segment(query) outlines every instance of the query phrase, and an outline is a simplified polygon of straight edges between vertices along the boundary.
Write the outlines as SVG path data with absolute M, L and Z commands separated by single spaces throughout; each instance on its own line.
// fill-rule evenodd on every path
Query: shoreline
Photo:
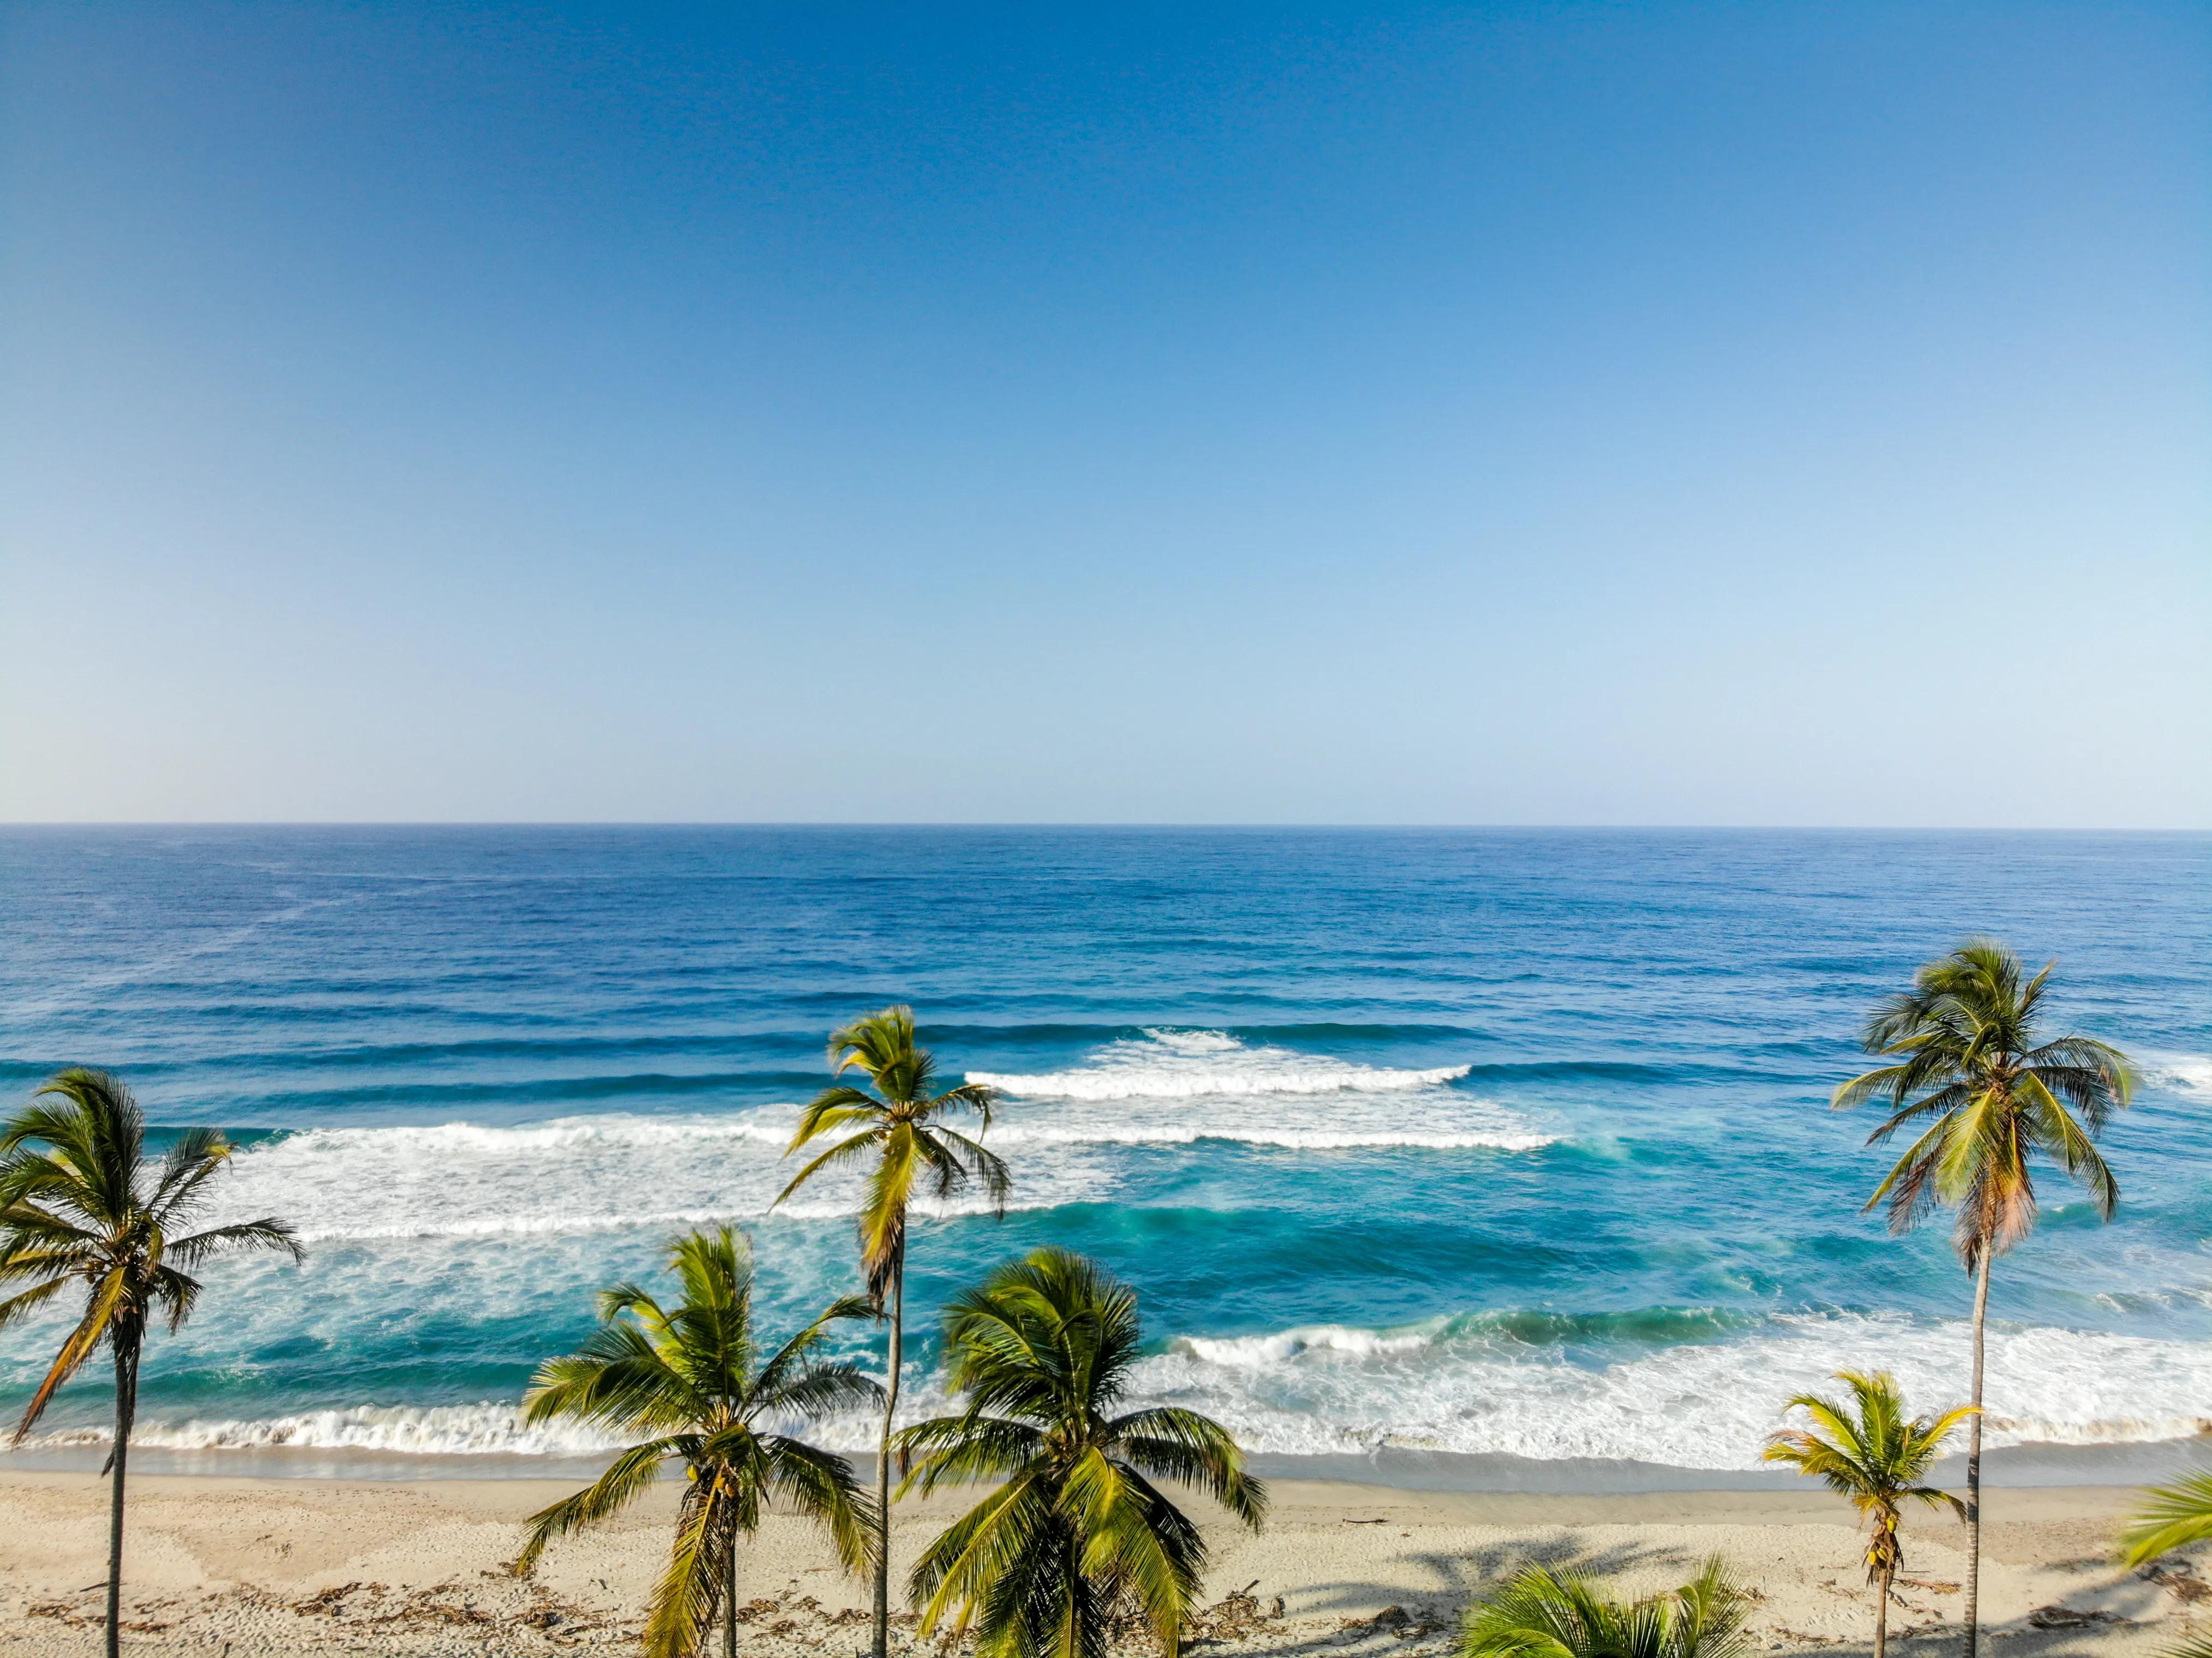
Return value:
M 1593 1459 L 1534 1459 L 1497 1454 L 1473 1455 L 1387 1447 L 1365 1455 L 1249 1455 L 1252 1472 L 1272 1481 L 1352 1485 L 1419 1492 L 1605 1496 L 1692 1491 L 1756 1493 L 1790 1491 L 1805 1483 L 1793 1473 L 1779 1468 L 1698 1468 L 1652 1462 Z M 403 1452 L 365 1448 L 281 1446 L 189 1449 L 132 1444 L 132 1477 L 394 1484 L 587 1480 L 597 1476 L 611 1455 Z M 2212 1433 L 2186 1438 L 2085 1445 L 2044 1443 L 1998 1447 L 1984 1454 L 1984 1490 L 2120 1487 L 2165 1483 L 2183 1472 L 2212 1465 Z M 12 1473 L 95 1473 L 106 1458 L 106 1445 L 97 1442 L 0 1449 L 0 1479 Z M 1964 1490 L 1965 1459 L 1954 1456 L 1936 1462 L 1932 1482 L 1946 1489 Z M 849 1453 L 854 1469 L 872 1479 L 872 1456 Z
M 125 1589 L 127 1649 L 141 1654 L 268 1658 L 308 1650 L 387 1658 L 632 1651 L 649 1586 L 667 1549 L 676 1483 L 668 1481 L 605 1530 L 556 1545 L 531 1581 L 507 1575 L 525 1515 L 575 1487 L 569 1480 L 454 1479 L 369 1482 L 133 1474 Z M 1609 1592 L 1640 1595 L 1674 1587 L 1719 1552 L 1749 1590 L 1754 1650 L 1863 1652 L 1871 1640 L 1872 1603 L 1856 1563 L 1863 1543 L 1844 1501 L 1820 1489 L 1519 1493 L 1424 1491 L 1336 1481 L 1277 1482 L 1268 1527 L 1255 1537 L 1198 1501 L 1189 1505 L 1212 1546 L 1199 1640 L 1223 1653 L 1340 1652 L 1346 1658 L 1447 1658 L 1465 1602 L 1520 1564 L 1536 1560 L 1578 1565 L 1606 1577 Z M 2200 1568 L 2168 1562 L 2159 1578 L 2119 1571 L 2109 1560 L 2113 1526 L 2137 1499 L 2131 1486 L 1996 1488 L 1987 1495 L 1983 1607 L 1989 1639 L 2011 1655 L 2087 1653 L 2148 1658 L 2212 1620 L 2212 1586 Z M 106 1532 L 106 1483 L 94 1473 L 0 1469 L 0 1656 L 69 1658 L 96 1652 Z M 865 1641 L 866 1586 L 836 1570 L 819 1534 L 792 1516 L 771 1514 L 741 1558 L 746 1649 L 772 1658 L 844 1658 Z M 1893 1639 L 1932 1657 L 1956 1641 L 1961 1528 L 1949 1517 L 1914 1515 L 1906 1533 L 1908 1586 L 1893 1615 Z M 943 1492 L 899 1505 L 893 1529 L 896 1572 L 973 1494 Z M 902 1625 L 894 1647 L 911 1658 L 932 1650 Z

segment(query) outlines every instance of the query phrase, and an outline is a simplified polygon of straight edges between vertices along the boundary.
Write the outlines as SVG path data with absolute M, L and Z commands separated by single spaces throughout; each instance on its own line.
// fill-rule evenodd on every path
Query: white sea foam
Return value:
M 2151 1056 L 2142 1063 L 2148 1080 L 2192 1096 L 2212 1096 L 2212 1056 L 2171 1054 Z
M 1246 1042 L 1221 1031 L 1153 1029 L 1105 1045 L 1083 1066 L 1042 1073 L 969 1072 L 968 1080 L 990 1084 L 1012 1097 L 993 1136 L 1003 1145 L 1169 1145 L 1213 1139 L 1279 1148 L 1317 1151 L 1372 1147 L 1534 1149 L 1553 1139 L 1508 1107 L 1449 1086 L 1468 1073 L 1468 1066 L 1396 1070 Z
M 1034 1074 L 969 1072 L 968 1078 L 1024 1098 L 1093 1101 L 1185 1099 L 1206 1097 L 1413 1091 L 1437 1086 L 1468 1074 L 1470 1066 L 1393 1070 L 1271 1047 L 1252 1047 L 1221 1031 L 1147 1029 L 1142 1040 L 1125 1039 L 1107 1044 L 1085 1067 Z
M 1436 1320 L 1394 1330 L 1318 1325 L 1246 1338 L 1182 1338 L 1138 1367 L 1135 1403 L 1170 1402 L 1203 1410 L 1228 1425 L 1249 1451 L 1285 1455 L 1364 1454 L 1386 1447 L 1551 1459 L 1628 1460 L 1705 1468 L 1751 1468 L 1790 1394 L 1832 1390 L 1837 1369 L 1891 1369 L 1917 1407 L 1951 1403 L 1964 1393 L 1967 1327 L 1882 1315 L 1785 1316 L 1744 1335 L 1628 1351 L 1607 1364 L 1465 1321 Z M 2212 1430 L 2212 1345 L 2034 1327 L 1992 1329 L 1989 1351 L 1989 1443 L 2116 1443 L 2181 1437 Z M 136 1442 L 182 1449 L 317 1448 L 442 1455 L 591 1454 L 617 1442 L 576 1425 L 526 1426 L 512 1402 L 423 1407 L 339 1406 L 259 1420 L 147 1421 Z M 819 1443 L 849 1453 L 873 1446 L 873 1420 L 853 1416 L 809 1430 Z M 947 1410 L 940 1376 L 914 1379 L 901 1417 L 909 1422 Z M 104 1430 L 94 1428 L 41 1436 L 46 1445 L 103 1443 Z
M 526 1424 L 515 1404 L 486 1401 L 474 1404 L 422 1407 L 355 1406 L 311 1411 L 262 1420 L 191 1418 L 179 1423 L 142 1422 L 133 1429 L 132 1445 L 185 1450 L 246 1450 L 283 1448 L 353 1450 L 428 1455 L 591 1455 L 618 1448 L 624 1442 L 576 1424 Z M 92 1427 L 40 1436 L 34 1442 L 49 1446 L 106 1444 L 112 1437 L 109 1429 Z
M 235 1218 L 274 1212 L 291 1218 L 307 1242 L 576 1234 L 765 1218 L 796 1166 L 783 1158 L 798 1110 L 785 1104 L 713 1115 L 659 1117 L 615 1113 L 499 1127 L 461 1121 L 427 1127 L 313 1129 L 245 1149 L 222 1193 Z M 1366 1147 L 1531 1149 L 1552 1138 L 1506 1106 L 1449 1086 L 1467 1067 L 1394 1071 L 1246 1044 L 1218 1032 L 1158 1031 L 1106 1046 L 1090 1066 L 1032 1078 L 976 1073 L 1012 1094 L 988 1142 L 1021 1155 L 1012 1207 L 1042 1208 L 1110 1197 L 1119 1181 L 1115 1148 L 1221 1140 L 1310 1151 Z M 777 1212 L 799 1220 L 848 1216 L 858 1206 L 859 1180 L 841 1177 L 808 1187 Z M 916 1205 L 925 1217 L 985 1213 L 994 1206 L 975 1189 Z
M 609 1115 L 502 1128 L 462 1123 L 422 1127 L 316 1129 L 252 1146 L 239 1154 L 220 1193 L 228 1218 L 279 1212 L 294 1221 L 304 1242 L 583 1234 L 629 1227 L 656 1228 L 765 1218 L 797 1165 L 781 1161 L 795 1114 L 787 1108 L 720 1116 L 660 1119 Z M 1012 1207 L 1040 1207 L 1083 1200 L 1105 1190 L 1110 1176 L 1079 1151 L 1024 1167 Z M 847 1217 L 857 1208 L 858 1181 L 841 1177 L 808 1187 L 777 1212 L 797 1220 Z M 985 1212 L 993 1206 L 978 1191 L 915 1204 L 925 1217 Z
M 1917 1406 L 1949 1404 L 1965 1392 L 1968 1327 L 1886 1316 L 1843 1315 L 1782 1317 L 1747 1335 L 1632 1351 L 1606 1363 L 1488 1329 L 1440 1321 L 1394 1331 L 1322 1326 L 1232 1339 L 1181 1339 L 1140 1369 L 1146 1394 L 1208 1412 L 1231 1426 L 1248 1448 L 1284 1454 L 1343 1454 L 1391 1446 L 1528 1457 L 1622 1459 L 1707 1467 L 1751 1467 L 1791 1394 L 1831 1388 L 1838 1369 L 1890 1369 Z M 1989 1442 L 2090 1443 L 2182 1437 L 2212 1427 L 2212 1345 L 2032 1327 L 1990 1332 L 1987 1388 Z

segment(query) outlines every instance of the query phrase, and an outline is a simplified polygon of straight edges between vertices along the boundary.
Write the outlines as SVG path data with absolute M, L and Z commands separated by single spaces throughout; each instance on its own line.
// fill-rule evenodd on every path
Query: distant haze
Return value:
M 0 817 L 14 820 L 714 820 L 1711 823 L 2212 828 L 2212 14 L 2200 5 L 895 8 L 85 7 L 24 0 L 0 12 Z

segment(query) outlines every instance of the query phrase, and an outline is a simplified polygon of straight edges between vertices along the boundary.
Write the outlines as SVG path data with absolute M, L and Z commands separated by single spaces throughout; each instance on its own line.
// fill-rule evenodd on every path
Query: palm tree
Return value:
M 955 1112 L 974 1112 L 980 1119 L 979 1133 L 990 1127 L 996 1095 L 988 1085 L 967 1084 L 937 1093 L 933 1054 L 915 1045 L 912 1009 L 896 1005 L 857 1019 L 830 1037 L 829 1054 L 834 1075 L 857 1070 L 868 1078 L 876 1092 L 842 1084 L 823 1091 L 803 1112 L 787 1157 L 824 1136 L 843 1136 L 799 1171 L 775 1200 L 778 1205 L 823 1169 L 865 1162 L 873 1164 L 859 1219 L 863 1266 L 873 1306 L 888 1318 L 887 1379 L 877 1462 L 878 1546 L 875 1563 L 873 1658 L 887 1658 L 889 1630 L 890 1448 L 902 1364 L 903 1279 L 908 1210 L 918 1182 L 942 1199 L 973 1177 L 1001 1211 L 1011 1181 L 1004 1162 L 941 1121 Z
M 289 1226 L 269 1218 L 177 1235 L 204 1204 L 209 1181 L 225 1165 L 234 1149 L 219 1130 L 202 1127 L 185 1130 L 156 1168 L 146 1159 L 143 1114 L 122 1081 L 100 1071 L 71 1067 L 53 1077 L 0 1132 L 0 1284 L 31 1283 L 0 1304 L 0 1329 L 32 1313 L 79 1281 L 85 1286 L 84 1309 L 18 1422 L 13 1442 L 20 1445 L 62 1388 L 105 1342 L 112 1354 L 115 1379 L 113 1448 L 105 1472 L 112 1473 L 106 1626 L 108 1658 L 118 1655 L 125 1479 L 148 1321 L 158 1312 L 175 1333 L 195 1309 L 203 1285 L 192 1273 L 210 1260 L 228 1253 L 267 1248 L 302 1258 Z
M 1795 1395 L 1785 1408 L 1802 1408 L 1814 1420 L 1812 1430 L 1786 1430 L 1771 1436 L 1764 1460 L 1787 1464 L 1849 1497 L 1872 1529 L 1866 1557 L 1869 1582 L 1878 1588 L 1874 1658 L 1885 1658 L 1887 1610 L 1894 1578 L 1903 1564 L 1899 1533 L 1902 1504 L 1910 1499 L 1935 1507 L 1948 1505 L 1964 1517 L 1964 1505 L 1950 1494 L 1922 1483 L 1952 1431 L 1974 1413 L 1972 1406 L 1959 1406 L 1937 1417 L 1907 1418 L 1901 1394 L 1889 1373 L 1838 1372 L 1853 1394 L 1856 1408 L 1813 1394 Z
M 1747 1604 L 1717 1555 L 1706 1563 L 1697 1577 L 1670 1594 L 1626 1604 L 1600 1596 L 1589 1579 L 1580 1573 L 1538 1565 L 1525 1568 L 1500 1589 L 1470 1608 L 1461 1641 L 1461 1658 L 1734 1658 L 1748 1647 L 1742 1631 Z
M 763 1425 L 875 1403 L 879 1389 L 849 1363 L 820 1363 L 813 1354 L 834 1320 L 871 1315 L 865 1297 L 843 1298 L 759 1364 L 752 1327 L 750 1250 L 743 1236 L 725 1226 L 672 1239 L 667 1259 L 683 1289 L 683 1300 L 665 1309 L 641 1286 L 624 1283 L 600 1294 L 600 1326 L 575 1353 L 545 1362 L 524 1397 L 524 1419 L 534 1424 L 567 1418 L 620 1433 L 653 1436 L 619 1454 L 594 1485 L 532 1515 L 516 1572 L 528 1573 L 551 1540 L 607 1520 L 650 1488 L 665 1464 L 680 1461 L 688 1474 L 672 1557 L 650 1602 L 644 1647 L 650 1658 L 692 1658 L 723 1608 L 726 1655 L 736 1654 L 736 1540 L 757 1531 L 765 1503 L 780 1497 L 825 1527 L 848 1569 L 857 1570 L 870 1558 L 873 1512 L 845 1460 Z
M 2026 981 L 2020 959 L 1993 940 L 1976 939 L 1918 970 L 1912 989 L 1889 999 L 1873 1013 L 1862 1034 L 1864 1049 L 1893 1061 L 1840 1085 L 1832 1099 L 1838 1110 L 1885 1096 L 1891 1112 L 1867 1143 L 1883 1143 L 1908 1125 L 1927 1124 L 1868 1201 L 1869 1210 L 1887 1202 L 1892 1230 L 1908 1231 L 1938 1206 L 1956 1208 L 1955 1247 L 1976 1281 L 1972 1320 L 1972 1375 L 1966 1509 L 1970 1552 L 1963 1610 L 1966 1658 L 1974 1658 L 1977 1645 L 1984 1332 L 1991 1259 L 2025 1238 L 2037 1217 L 2030 1160 L 2045 1155 L 2087 1188 L 2101 1217 L 2109 1220 L 2118 1201 L 2117 1180 L 2093 1144 L 2114 1111 L 2128 1104 L 2136 1080 L 2126 1057 L 2102 1042 L 2072 1035 L 2039 1041 L 2040 1005 L 2055 963 Z
M 1102 1658 L 1113 1623 L 1133 1612 L 1148 1622 L 1168 1658 L 1175 1658 L 1206 1564 L 1206 1546 L 1194 1525 L 1152 1481 L 1168 1479 L 1201 1489 L 1256 1531 L 1267 1498 L 1227 1432 L 1208 1418 L 1176 1407 L 1150 1407 L 1115 1415 L 1140 1347 L 1135 1295 L 1095 1263 L 1060 1249 L 1045 1248 L 1000 1266 L 946 1308 L 951 1384 L 969 1396 L 965 1414 L 920 1423 L 896 1436 L 898 1455 L 919 1456 L 900 1490 L 997 1478 L 1005 1483 L 932 1543 L 914 1568 L 910 1585 L 927 1635 L 953 1613 L 956 1633 L 976 1626 L 978 1658 Z

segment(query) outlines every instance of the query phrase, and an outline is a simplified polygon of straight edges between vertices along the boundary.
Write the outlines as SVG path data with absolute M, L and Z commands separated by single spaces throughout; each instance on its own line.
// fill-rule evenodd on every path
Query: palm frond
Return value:
M 652 1487 L 665 1460 L 683 1455 L 696 1437 L 678 1436 L 647 1442 L 622 1451 L 592 1485 L 540 1510 L 525 1522 L 525 1544 L 514 1565 L 516 1575 L 527 1576 L 551 1542 L 613 1517 Z
M 701 1478 L 688 1485 L 680 1506 L 675 1541 L 669 1559 L 648 1600 L 643 1648 L 647 1658 L 693 1658 L 711 1624 L 720 1595 L 728 1554 L 735 1540 L 720 1509 L 728 1496 L 712 1478 Z
M 2146 1492 L 2147 1502 L 2121 1532 L 2121 1561 L 2127 1567 L 2139 1567 L 2162 1556 L 2212 1539 L 2212 1472 L 2200 1472 Z
M 847 1460 L 790 1437 L 765 1434 L 760 1438 L 770 1490 L 799 1512 L 817 1521 L 829 1531 L 847 1570 L 858 1572 L 872 1563 L 879 1521 L 872 1500 L 865 1493 Z
M 118 1314 L 127 1307 L 129 1280 L 126 1272 L 112 1268 L 94 1289 L 82 1317 L 68 1336 L 23 1412 L 14 1434 L 14 1443 L 21 1444 L 48 1406 L 54 1394 L 76 1373 L 101 1342 L 114 1334 Z
M 168 1243 L 164 1257 L 183 1268 L 191 1268 L 207 1260 L 235 1251 L 268 1249 L 288 1253 L 295 1263 L 304 1260 L 305 1254 L 292 1226 L 272 1217 L 209 1229 Z
M 911 1466 L 896 1490 L 900 1497 L 915 1491 L 928 1496 L 941 1484 L 963 1485 L 1013 1475 L 1037 1462 L 1044 1444 L 1044 1434 L 1028 1424 L 972 1414 L 962 1417 L 933 1418 L 900 1430 L 892 1436 L 892 1449 L 902 1459 L 912 1458 Z

